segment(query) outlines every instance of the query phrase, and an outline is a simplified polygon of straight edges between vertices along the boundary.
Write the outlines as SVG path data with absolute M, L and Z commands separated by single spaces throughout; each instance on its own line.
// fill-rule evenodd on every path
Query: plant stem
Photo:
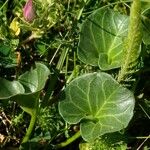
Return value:
M 137 58 L 138 60 L 140 53 L 140 45 L 142 41 L 142 37 L 141 32 L 142 34 L 141 27 L 141 1 L 139 0 L 133 0 L 133 2 L 130 11 L 130 19 L 128 32 L 128 36 L 126 42 L 125 40 L 124 53 L 124 58 L 119 75 L 118 76 L 118 82 L 120 82 L 126 80 L 128 77 L 128 75 L 132 74 L 136 71 L 136 67 L 138 62 Z
M 57 70 L 61 70 L 63 66 L 65 60 L 68 52 L 69 50 L 69 48 L 65 49 L 63 49 L 63 50 L 60 57 L 56 67 Z
M 144 139 L 150 139 L 150 135 L 146 136 L 136 137 L 128 137 L 131 139 L 139 139 L 143 140 Z
M 31 114 L 31 118 L 29 126 L 25 135 L 23 139 L 22 143 L 26 143 L 29 139 L 31 135 L 33 129 L 36 121 L 37 111 L 36 109 L 35 112 L 32 116 Z
M 61 148 L 66 146 L 72 143 L 73 142 L 81 136 L 80 131 L 79 131 L 76 133 L 71 137 L 64 142 L 60 143 L 61 144 L 56 145 L 56 148 Z
M 10 0 L 6 0 L 4 4 L 0 7 L 0 11 L 3 9 L 8 2 Z

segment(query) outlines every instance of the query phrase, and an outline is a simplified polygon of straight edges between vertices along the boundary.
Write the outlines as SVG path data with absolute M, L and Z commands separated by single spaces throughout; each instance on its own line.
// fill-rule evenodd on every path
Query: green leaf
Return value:
M 24 111 L 31 115 L 31 116 L 34 115 L 35 112 L 38 108 L 39 101 L 39 97 L 40 91 L 37 92 L 28 94 L 19 94 L 13 97 L 11 97 L 11 100 L 16 101 Z
M 101 9 L 96 10 L 93 14 L 89 16 L 85 22 L 83 24 L 81 31 L 78 50 L 78 55 L 80 60 L 87 64 L 98 66 L 99 64 L 100 69 L 105 70 L 107 70 L 120 67 L 120 66 L 122 62 L 123 50 L 123 41 L 127 34 L 128 24 L 128 17 L 112 10 L 108 8 L 102 8 L 104 9 L 99 8 Z
M 5 42 L 0 42 L 0 66 L 2 66 L 6 68 L 9 68 L 17 66 L 17 56 L 15 52 L 14 51 L 14 45 L 13 41 L 14 42 L 17 40 L 11 41 L 13 40 Z
M 4 79 L 0 78 L 0 84 L 3 85 L 0 89 L 0 99 L 3 100 L 12 100 L 17 102 L 22 108 L 25 111 L 31 115 L 35 112 L 36 109 L 38 104 L 40 91 L 44 88 L 46 80 L 47 80 L 49 73 L 50 73 L 48 68 L 43 64 L 39 63 L 36 63 L 36 68 L 29 71 L 28 71 L 19 77 L 18 81 L 8 81 Z
M 24 93 L 24 89 L 22 85 L 17 81 L 9 81 L 5 79 L 1 78 L 0 79 L 0 84 L 2 85 L 0 89 L 0 100 L 3 99 L 1 100 L 8 99 L 13 96 L 21 93 Z
M 146 1 L 141 1 L 141 9 L 142 13 L 143 13 L 149 9 L 150 9 L 150 1 L 148 0 Z
M 48 68 L 44 65 L 40 63 L 36 63 L 36 68 L 32 70 L 25 73 L 18 78 L 19 82 L 24 86 L 25 92 L 24 94 L 18 95 L 12 98 L 22 107 L 22 109 L 32 115 L 36 109 L 38 104 L 40 91 L 44 88 L 46 80 L 47 80 L 49 73 L 50 73 Z
M 89 143 L 80 143 L 79 148 L 81 150 L 126 150 L 127 148 L 127 144 L 122 142 L 122 141 L 118 143 L 110 143 L 112 144 L 108 143 L 107 144 L 107 139 L 103 139 L 101 138 L 99 139 Z
M 149 40 L 150 34 L 150 16 L 149 18 L 150 13 L 150 9 L 148 9 L 148 10 L 144 12 L 142 19 L 142 24 L 143 38 L 143 43 L 147 45 L 150 45 L 150 38 Z
M 36 63 L 36 68 L 30 71 L 28 71 L 22 75 L 18 78 L 19 82 L 25 87 L 26 91 L 27 94 L 29 92 L 30 93 L 34 92 L 39 91 L 44 87 L 45 83 L 46 79 L 47 80 L 49 73 L 50 73 L 48 68 L 44 65 L 40 63 Z
M 4 56 L 8 56 L 11 50 L 10 46 L 2 43 L 1 41 L 0 43 L 0 55 Z
M 93 140 L 99 136 L 104 134 L 113 132 L 118 131 L 126 127 L 133 115 L 134 103 L 134 97 L 132 93 L 127 89 L 118 84 L 111 76 L 105 73 L 88 73 L 90 74 L 83 75 L 77 78 L 70 83 L 63 92 L 61 97 L 62 101 L 60 101 L 59 106 L 59 111 L 62 116 L 64 120 L 71 124 L 75 124 L 80 122 L 81 134 L 85 141 L 89 141 Z
M 37 43 L 36 45 L 38 53 L 41 55 L 44 55 L 47 51 L 46 46 L 43 44 Z

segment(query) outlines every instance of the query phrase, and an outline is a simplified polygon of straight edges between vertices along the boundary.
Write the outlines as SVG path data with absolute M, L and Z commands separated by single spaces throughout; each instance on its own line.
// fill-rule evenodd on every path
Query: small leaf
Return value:
M 92 73 L 84 75 L 77 78 L 70 83 L 63 92 L 62 96 L 62 100 L 59 104 L 59 111 L 62 116 L 64 120 L 71 124 L 75 124 L 80 122 L 81 134 L 85 141 L 89 141 L 93 140 L 99 136 L 108 133 L 118 131 L 126 127 L 133 115 L 134 103 L 134 97 L 132 93 L 127 89 L 121 86 L 109 75 L 105 73 Z
M 9 56 L 11 49 L 9 45 L 7 44 L 3 44 L 5 43 L 0 42 L 0 55 L 4 57 Z
M 44 55 L 47 51 L 46 46 L 43 44 L 37 43 L 36 45 L 38 53 L 41 55 Z
M 122 62 L 123 50 L 123 41 L 127 34 L 128 24 L 128 17 L 112 10 L 108 8 L 102 8 L 104 9 L 99 8 L 101 9 L 96 10 L 93 14 L 89 16 L 85 22 L 83 24 L 81 31 L 78 50 L 78 55 L 81 61 L 82 61 L 87 64 L 98 66 L 103 70 L 107 70 L 120 67 Z

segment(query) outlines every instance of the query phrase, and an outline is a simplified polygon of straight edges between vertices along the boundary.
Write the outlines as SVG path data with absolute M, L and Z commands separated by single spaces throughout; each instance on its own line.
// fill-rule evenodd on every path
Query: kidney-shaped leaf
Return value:
M 93 140 L 99 136 L 108 133 L 118 131 L 126 127 L 133 115 L 134 103 L 134 97 L 132 93 L 127 89 L 118 84 L 111 76 L 105 73 L 92 73 L 84 75 L 77 78 L 70 83 L 62 93 L 61 100 L 59 104 L 59 111 L 62 116 L 64 120 L 71 124 L 75 124 L 80 122 L 80 127 L 82 136 L 85 140 L 89 141 Z
M 30 114 L 34 114 L 33 113 L 36 108 L 38 104 L 39 99 L 39 95 L 40 91 L 44 88 L 46 80 L 48 79 L 48 76 L 50 72 L 49 70 L 44 64 L 40 63 L 36 63 L 36 67 L 32 70 L 28 71 L 19 77 L 18 81 L 24 86 L 25 92 L 24 94 L 19 94 L 11 98 L 11 99 L 16 101 L 22 108 L 22 109 Z
M 42 89 L 45 85 L 45 83 L 48 77 L 49 73 L 50 73 L 48 68 L 43 64 L 37 62 L 35 68 L 25 73 L 18 78 L 18 81 L 9 81 L 2 78 L 0 78 L 0 84 L 2 85 L 0 89 L 0 99 L 9 99 L 15 101 L 21 106 L 23 110 L 32 115 L 38 103 L 37 102 L 39 99 L 39 94 Z
M 91 14 L 83 24 L 81 31 L 78 49 L 78 55 L 81 61 L 82 61 L 87 64 L 99 66 L 101 70 L 107 70 L 120 67 L 122 62 L 123 50 L 123 41 L 127 34 L 128 24 L 128 17 L 112 10 L 108 8 L 101 8 L 97 10 L 92 14 Z

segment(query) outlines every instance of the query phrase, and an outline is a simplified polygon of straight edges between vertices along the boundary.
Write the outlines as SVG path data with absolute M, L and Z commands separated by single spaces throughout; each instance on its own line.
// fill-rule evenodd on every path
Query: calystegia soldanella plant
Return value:
M 13 0 L 0 1 L 0 89 L 0 149 L 19 149 L 23 150 L 36 149 L 54 150 L 58 149 L 67 150 L 124 150 L 128 149 L 145 150 L 149 149 L 150 129 L 150 72 L 150 4 L 149 0 L 90 0 L 21 0 L 19 1 Z

